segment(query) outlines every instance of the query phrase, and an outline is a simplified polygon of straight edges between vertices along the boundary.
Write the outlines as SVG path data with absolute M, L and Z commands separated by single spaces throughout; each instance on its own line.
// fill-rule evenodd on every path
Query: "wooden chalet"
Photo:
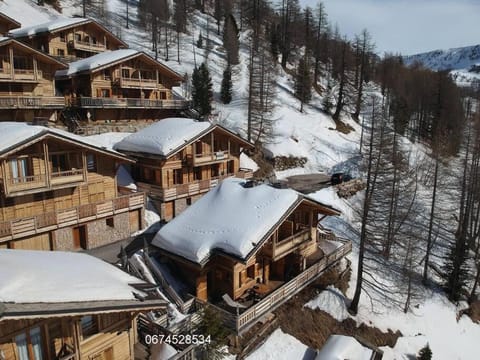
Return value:
M 252 326 L 259 318 L 286 301 L 317 278 L 327 268 L 351 251 L 351 242 L 336 237 L 333 233 L 317 225 L 323 217 L 339 215 L 339 211 L 289 189 L 278 189 L 266 184 L 254 186 L 249 182 L 238 179 L 227 179 L 180 215 L 160 229 L 152 243 L 159 250 L 155 258 L 162 271 L 169 271 L 181 285 L 177 294 L 187 300 L 189 293 L 199 301 L 212 303 L 224 317 L 227 324 L 240 333 Z
M 136 133 L 128 136 L 114 145 L 116 149 L 136 159 L 133 169 L 132 174 L 140 190 L 146 192 L 155 203 L 162 219 L 169 220 L 179 214 L 188 206 L 196 201 L 205 193 L 214 187 L 224 178 L 231 177 L 251 178 L 253 174 L 251 170 L 240 168 L 240 154 L 243 148 L 253 148 L 253 145 L 220 125 L 183 118 L 167 118 L 153 124 Z
M 144 193 L 135 193 L 119 196 L 117 189 L 116 172 L 119 164 L 133 161 L 117 152 L 100 147 L 92 141 L 61 130 L 18 123 L 0 122 L 0 132 L 2 136 L 0 147 L 0 248 L 47 250 L 65 250 L 90 249 L 123 239 L 142 228 L 144 200 Z
M 129 47 L 121 40 L 99 23 L 91 19 L 81 18 L 58 18 L 58 19 L 43 23 L 14 30 L 9 32 L 10 36 L 23 42 L 36 49 L 58 58 L 64 61 L 71 62 L 83 58 L 89 57 L 108 50 L 115 50 Z
M 0 121 L 33 121 L 37 120 L 56 121 L 59 113 L 66 106 L 63 96 L 56 96 L 54 75 L 56 71 L 66 69 L 67 65 L 47 55 L 13 39 L 5 38 L 0 38 Z
M 163 64 L 144 53 L 129 49 L 123 49 L 101 53 L 89 58 L 70 63 L 69 69 L 58 71 L 56 75 L 58 88 L 68 100 L 68 104 L 79 120 L 88 120 L 88 124 L 101 124 L 112 123 L 116 127 L 126 122 L 135 122 L 139 120 L 154 120 L 167 117 L 187 108 L 189 104 L 185 99 L 174 96 L 171 87 L 180 85 L 183 80 L 181 76 Z
M 114 266 L 88 255 L 79 253 L 8 250 L 0 250 L 0 324 L 0 360 L 37 360 L 48 359 L 71 360 L 131 360 L 139 358 L 141 348 L 138 344 L 137 321 L 138 314 L 154 310 L 165 310 L 167 303 L 145 289 L 152 286 L 126 273 Z
M 0 13 L 0 36 L 4 36 L 11 30 L 16 29 L 21 27 L 21 25 L 19 22 L 5 14 L 1 12 Z

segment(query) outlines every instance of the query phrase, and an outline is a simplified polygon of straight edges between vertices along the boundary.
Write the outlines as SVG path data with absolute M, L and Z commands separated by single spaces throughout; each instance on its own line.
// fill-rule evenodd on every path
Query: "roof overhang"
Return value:
M 27 139 L 21 140 L 15 144 L 4 150 L 0 154 L 0 159 L 6 158 L 19 151 L 40 141 L 47 139 L 53 139 L 62 141 L 73 145 L 82 147 L 94 152 L 113 157 L 125 162 L 133 163 L 136 161 L 128 157 L 123 154 L 99 147 L 67 137 L 68 136 L 62 136 L 61 134 L 49 132 L 46 128 L 45 130 Z
M 68 65 L 62 62 L 47 54 L 33 48 L 23 43 L 12 38 L 6 38 L 1 41 L 0 42 L 0 47 L 7 45 L 12 44 L 36 55 L 39 58 L 46 62 L 51 63 L 56 65 L 60 68 L 67 69 Z
M 21 23 L 10 17 L 4 13 L 0 12 L 0 18 L 1 18 L 12 24 L 15 27 L 11 29 L 22 27 L 21 26 Z
M 61 317 L 70 316 L 82 316 L 88 314 L 97 314 L 140 311 L 147 311 L 166 307 L 168 303 L 164 300 L 158 299 L 146 299 L 142 301 L 138 300 L 85 301 L 79 302 L 51 303 L 0 303 L 0 322 L 6 320 L 12 320 Z

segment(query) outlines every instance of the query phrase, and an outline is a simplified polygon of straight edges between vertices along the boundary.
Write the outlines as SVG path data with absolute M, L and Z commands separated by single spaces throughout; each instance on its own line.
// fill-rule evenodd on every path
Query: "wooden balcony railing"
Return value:
M 0 222 L 0 240 L 5 241 L 48 231 L 55 229 L 82 223 L 83 222 L 106 217 L 116 214 L 144 207 L 145 197 L 145 193 L 134 193 L 112 199 L 90 204 L 81 205 L 66 209 L 45 213 L 30 217 Z
M 54 97 L 32 96 L 0 96 L 0 109 L 38 109 L 45 108 L 60 109 L 65 107 L 65 99 L 62 97 Z
M 81 97 L 77 99 L 76 106 L 87 108 L 140 108 L 163 109 L 187 109 L 190 105 L 190 101 L 184 100 L 153 100 L 147 99 L 125 98 L 103 98 Z
M 286 254 L 290 252 L 293 248 L 305 242 L 306 241 L 311 240 L 311 228 L 306 228 L 286 238 L 279 241 L 275 244 L 271 244 L 265 247 L 264 252 L 267 255 L 272 257 L 272 259 L 276 260 L 282 257 Z
M 154 89 L 158 88 L 158 81 L 155 79 L 143 79 L 133 78 L 119 77 L 114 80 L 114 82 L 120 86 L 122 88 L 137 88 Z
M 102 43 L 96 43 L 83 41 L 75 40 L 71 40 L 68 42 L 68 46 L 77 50 L 81 50 L 91 52 L 104 52 L 106 49 L 106 45 Z
M 194 166 L 198 166 L 202 165 L 225 161 L 229 159 L 230 155 L 228 151 L 226 150 L 224 151 L 219 151 L 208 153 L 201 154 L 187 155 L 187 163 L 188 163 Z
M 231 177 L 236 177 L 246 179 L 253 177 L 253 172 L 249 169 L 240 169 L 238 172 L 203 180 L 198 180 L 185 184 L 181 184 L 166 188 L 161 187 L 157 185 L 140 182 L 136 183 L 139 189 L 160 200 L 164 201 L 168 201 L 183 197 L 195 195 L 206 192 L 218 185 L 219 181 Z
M 68 183 L 82 182 L 86 180 L 86 173 L 85 169 L 73 169 L 64 171 L 57 172 L 53 172 L 51 175 L 51 181 L 53 185 Z
M 342 245 L 337 248 L 329 254 L 327 254 L 304 271 L 269 294 L 260 301 L 248 308 L 239 315 L 229 312 L 210 303 L 208 305 L 213 307 L 220 315 L 225 325 L 231 328 L 239 334 L 243 333 L 258 321 L 265 314 L 274 310 L 314 281 L 326 270 L 345 256 L 352 251 L 352 244 L 350 240 L 336 238 L 337 241 L 342 242 Z M 200 307 L 206 303 L 197 299 L 196 300 Z
M 46 178 L 46 174 L 40 174 L 38 175 L 28 176 L 11 178 L 8 183 L 9 191 L 19 191 L 29 189 L 36 189 L 41 188 L 47 186 Z

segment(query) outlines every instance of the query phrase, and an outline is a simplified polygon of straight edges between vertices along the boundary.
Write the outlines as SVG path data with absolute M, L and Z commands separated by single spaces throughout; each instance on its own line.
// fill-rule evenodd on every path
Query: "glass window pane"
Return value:
M 43 360 L 42 351 L 42 342 L 40 328 L 36 327 L 37 328 L 33 328 L 30 332 L 30 338 L 32 346 L 32 348 L 35 360 Z
M 29 360 L 28 351 L 27 341 L 25 332 L 15 337 L 15 341 L 19 358 L 19 360 Z

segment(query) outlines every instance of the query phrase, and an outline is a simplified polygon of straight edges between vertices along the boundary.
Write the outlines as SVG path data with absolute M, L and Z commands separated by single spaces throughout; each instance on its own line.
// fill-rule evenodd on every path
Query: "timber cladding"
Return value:
M 76 354 L 75 359 L 95 359 L 128 360 L 134 358 L 133 347 L 136 337 L 134 333 L 135 325 L 135 316 L 128 312 L 106 314 L 78 316 L 69 316 L 45 319 L 21 320 L 12 320 L 0 321 L 0 358 L 7 360 L 17 360 L 22 358 L 19 354 L 31 354 L 40 353 L 44 359 L 54 359 L 66 354 Z

